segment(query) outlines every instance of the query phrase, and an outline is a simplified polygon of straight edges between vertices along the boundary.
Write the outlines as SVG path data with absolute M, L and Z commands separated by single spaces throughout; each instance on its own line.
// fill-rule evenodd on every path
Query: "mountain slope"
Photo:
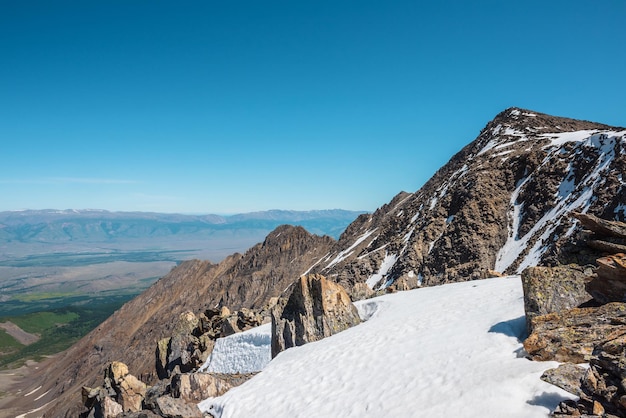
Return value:
M 157 341 L 172 334 L 172 330 L 180 313 L 189 310 L 199 313 L 210 307 L 225 305 L 235 310 L 243 306 L 259 309 L 272 297 L 278 296 L 283 289 L 307 269 L 311 262 L 328 252 L 334 240 L 327 236 L 320 237 L 310 234 L 301 227 L 281 226 L 271 233 L 264 242 L 256 245 L 243 254 L 234 254 L 216 265 L 206 261 L 193 260 L 182 263 L 140 295 L 125 305 L 102 324 L 40 371 L 26 390 L 30 391 L 42 384 L 41 393 L 46 392 L 37 406 L 53 401 L 46 412 L 47 417 L 76 416 L 81 409 L 80 388 L 85 385 L 92 387 L 99 385 L 106 364 L 114 360 L 123 360 L 133 373 L 147 382 L 154 382 L 156 378 L 155 365 L 155 350 Z M 21 403 L 31 411 L 36 405 Z
M 347 286 L 363 280 L 375 288 L 393 285 L 400 289 L 487 277 L 496 273 L 517 273 L 530 264 L 555 264 L 560 256 L 560 250 L 578 229 L 568 214 L 573 210 L 591 213 L 604 218 L 625 219 L 626 130 L 595 123 L 551 116 L 512 107 L 501 113 L 483 129 L 477 139 L 461 150 L 416 193 L 401 193 L 374 213 L 361 215 L 347 228 L 330 254 L 317 262 L 312 271 L 333 277 Z

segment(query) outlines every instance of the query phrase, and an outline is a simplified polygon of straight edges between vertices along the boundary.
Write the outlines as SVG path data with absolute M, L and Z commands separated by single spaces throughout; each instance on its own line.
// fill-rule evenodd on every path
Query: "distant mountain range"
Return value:
M 43 243 L 41 242 L 56 243 L 77 241 L 96 242 L 118 241 L 124 239 L 180 237 L 206 237 L 218 231 L 265 230 L 264 235 L 278 226 L 284 224 L 299 225 L 316 234 L 327 235 L 337 238 L 349 223 L 353 221 L 361 212 L 335 209 L 305 211 L 273 210 L 239 214 L 228 216 L 212 215 L 192 215 L 137 212 L 113 212 L 102 210 L 31 210 L 0 212 L 0 242 Z

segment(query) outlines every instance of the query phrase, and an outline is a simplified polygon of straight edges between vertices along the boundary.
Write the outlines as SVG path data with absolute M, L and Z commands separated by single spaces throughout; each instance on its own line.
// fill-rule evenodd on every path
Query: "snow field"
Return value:
M 320 341 L 283 351 L 256 377 L 220 397 L 207 399 L 199 404 L 200 408 L 222 418 L 251 416 L 258 417 L 445 417 L 452 416 L 475 417 L 545 417 L 558 402 L 572 396 L 538 379 L 543 371 L 559 364 L 554 362 L 532 362 L 520 356 L 522 346 L 519 338 L 524 332 L 525 325 L 521 283 L 518 275 L 510 277 L 451 284 L 386 295 L 357 303 L 362 315 L 370 318 L 367 322 Z

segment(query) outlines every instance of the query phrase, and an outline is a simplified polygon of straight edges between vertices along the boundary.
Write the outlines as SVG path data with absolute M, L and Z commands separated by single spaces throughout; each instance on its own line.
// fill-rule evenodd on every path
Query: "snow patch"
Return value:
M 388 272 L 393 266 L 397 260 L 397 256 L 394 254 L 387 254 L 386 252 L 384 259 L 379 268 L 378 272 L 369 277 L 366 281 L 366 283 L 369 287 L 373 289 L 376 284 L 380 282 L 387 274 Z M 385 288 L 384 284 L 381 288 Z
M 222 338 L 217 339 L 210 356 L 200 369 L 202 372 L 225 373 L 232 374 L 257 372 L 264 369 L 271 359 L 271 324 L 270 323 Z
M 342 261 L 351 255 L 354 249 L 371 235 L 375 232 L 377 228 L 372 229 L 374 230 L 367 231 L 363 234 L 347 249 L 340 252 L 324 269 L 326 270 L 330 268 L 336 264 Z

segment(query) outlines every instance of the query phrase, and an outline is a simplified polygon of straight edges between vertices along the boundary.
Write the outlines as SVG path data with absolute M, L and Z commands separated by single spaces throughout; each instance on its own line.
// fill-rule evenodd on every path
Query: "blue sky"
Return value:
M 0 0 L 0 210 L 87 208 L 193 213 L 235 213 L 276 208 L 301 210 L 334 208 L 373 210 L 389 201 L 399 190 L 415 191 L 457 151 L 474 139 L 487 122 L 506 107 L 517 106 L 541 112 L 626 126 L 626 1 L 548 1 L 308 1 L 16 1 Z

